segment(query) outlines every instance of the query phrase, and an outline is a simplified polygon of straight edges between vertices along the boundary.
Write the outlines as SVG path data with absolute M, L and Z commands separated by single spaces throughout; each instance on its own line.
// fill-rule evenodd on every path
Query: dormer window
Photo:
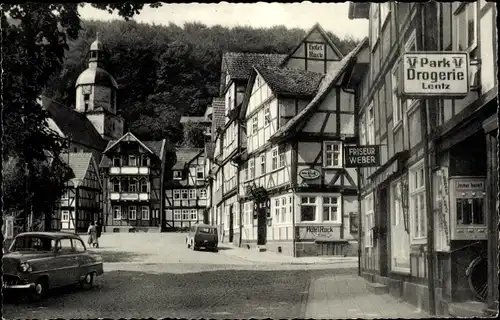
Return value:
M 176 180 L 182 180 L 182 171 L 178 170 L 174 170 L 176 171 L 173 171 L 173 179 Z
M 116 167 L 120 167 L 121 165 L 121 158 L 117 157 L 114 157 L 113 160 L 113 166 Z
M 130 166 L 137 166 L 137 159 L 135 155 L 129 155 L 129 159 L 128 164 Z

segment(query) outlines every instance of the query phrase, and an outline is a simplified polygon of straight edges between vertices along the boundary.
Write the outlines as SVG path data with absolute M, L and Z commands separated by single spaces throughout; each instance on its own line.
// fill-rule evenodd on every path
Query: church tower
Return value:
M 96 40 L 90 45 L 90 52 L 89 65 L 87 69 L 81 73 L 76 82 L 76 111 L 86 115 L 104 140 L 111 140 L 120 138 L 123 134 L 124 121 L 122 117 L 116 114 L 116 95 L 118 87 L 117 83 L 113 77 L 103 67 L 104 53 L 104 48 L 97 33 Z

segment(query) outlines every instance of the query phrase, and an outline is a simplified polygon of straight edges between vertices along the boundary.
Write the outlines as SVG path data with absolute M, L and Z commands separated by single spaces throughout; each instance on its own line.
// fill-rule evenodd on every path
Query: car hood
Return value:
M 29 261 L 33 259 L 39 259 L 49 257 L 54 254 L 51 252 L 35 252 L 37 253 L 29 252 L 11 252 L 4 255 L 2 259 L 4 273 L 8 273 L 11 274 L 19 272 L 19 263 Z

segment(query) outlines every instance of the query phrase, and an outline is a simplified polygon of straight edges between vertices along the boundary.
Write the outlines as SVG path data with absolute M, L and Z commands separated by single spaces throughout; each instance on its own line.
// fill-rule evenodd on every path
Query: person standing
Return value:
M 98 221 L 95 222 L 96 230 L 96 240 L 95 245 L 98 249 L 99 247 L 99 239 L 101 236 L 102 230 L 102 226 L 100 222 Z
M 95 248 L 95 244 L 97 243 L 97 229 L 94 223 L 95 222 L 91 222 L 88 229 L 88 233 L 89 237 L 88 242 L 89 246 L 94 246 Z

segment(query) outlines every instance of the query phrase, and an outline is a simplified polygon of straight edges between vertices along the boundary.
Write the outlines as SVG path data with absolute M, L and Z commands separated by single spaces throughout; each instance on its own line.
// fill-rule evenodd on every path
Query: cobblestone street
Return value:
M 185 233 L 138 233 L 134 234 L 104 234 L 100 242 L 102 247 L 91 250 L 101 254 L 104 260 L 105 274 L 98 280 L 93 290 L 85 291 L 71 287 L 51 292 L 45 300 L 37 303 L 30 303 L 22 299 L 7 299 L 4 304 L 4 315 L 5 319 L 30 318 L 86 318 L 105 317 L 110 318 L 131 317 L 230 318 L 285 318 L 418 317 L 422 316 L 414 307 L 399 302 L 387 295 L 377 296 L 368 292 L 365 286 L 365 281 L 357 276 L 356 262 L 340 258 L 291 259 L 270 252 L 259 253 L 225 244 L 218 253 L 188 250 L 184 242 Z M 257 258 L 261 255 L 268 258 Z

